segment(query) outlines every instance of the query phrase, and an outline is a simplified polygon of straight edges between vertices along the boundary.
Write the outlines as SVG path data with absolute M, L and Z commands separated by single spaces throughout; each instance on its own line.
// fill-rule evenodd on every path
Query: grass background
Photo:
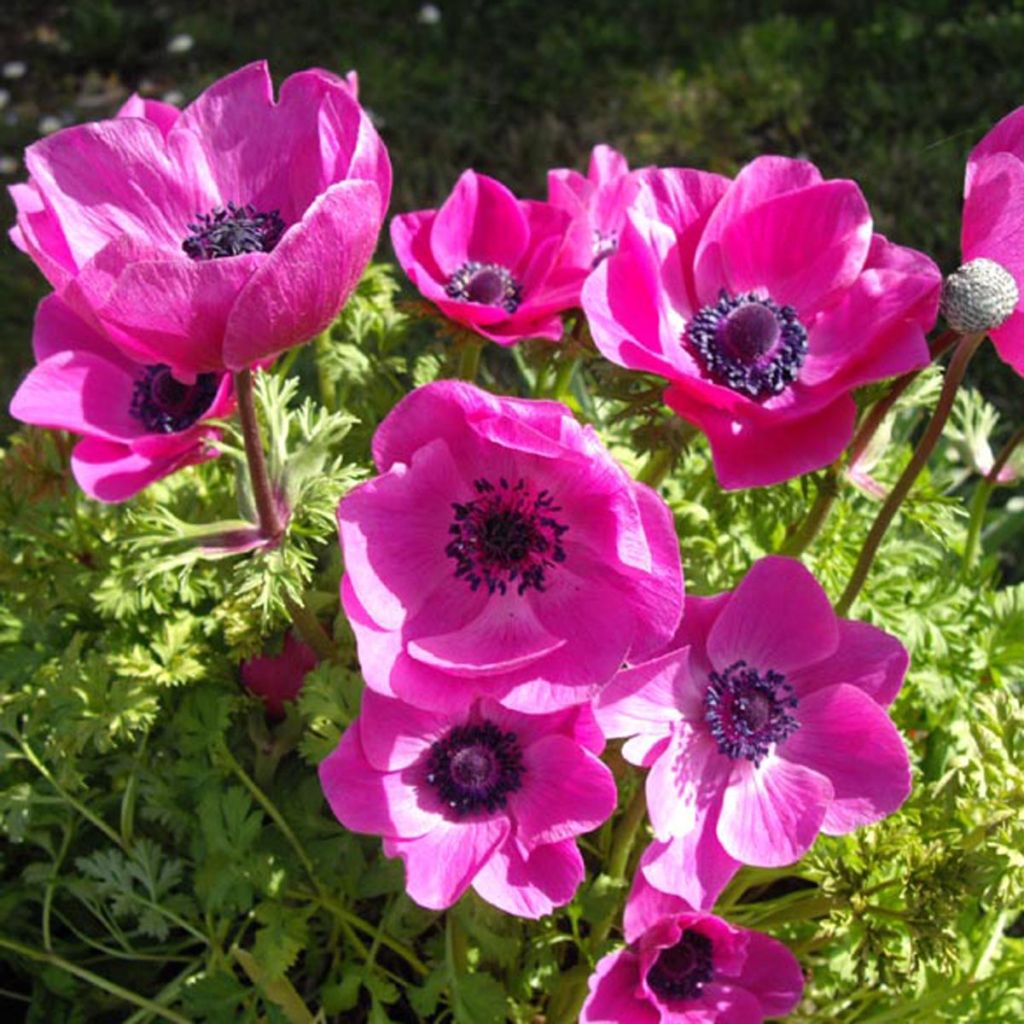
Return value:
M 604 140 L 623 150 L 633 163 L 687 164 L 729 173 L 762 151 L 806 156 L 830 176 L 853 177 L 860 183 L 886 236 L 929 252 L 946 271 L 957 264 L 962 167 L 969 149 L 997 119 L 1024 101 L 1024 2 L 768 2 L 728 0 L 605 0 L 560 4 L 547 0 L 451 0 L 436 5 L 436 20 L 418 2 L 330 0 L 206 0 L 80 0 L 64 4 L 10 0 L 0 10 L 0 62 L 24 61 L 25 74 L 0 81 L 7 95 L 0 114 L 0 156 L 7 184 L 22 178 L 21 152 L 38 134 L 44 117 L 67 124 L 107 115 L 133 91 L 188 100 L 213 79 L 250 60 L 266 56 L 277 78 L 309 65 L 360 72 L 362 101 L 373 111 L 396 168 L 393 212 L 437 204 L 466 166 L 497 176 L 522 195 L 542 196 L 548 167 L 585 165 L 591 145 Z M 28 260 L 6 243 L 0 247 L 0 405 L 3 409 L 28 363 L 31 317 L 45 284 Z M 1011 415 L 1022 406 L 1024 384 L 987 350 L 972 372 L 985 393 Z M 192 41 L 188 47 L 169 45 L 183 34 Z M 5 222 L 14 214 L 4 199 Z

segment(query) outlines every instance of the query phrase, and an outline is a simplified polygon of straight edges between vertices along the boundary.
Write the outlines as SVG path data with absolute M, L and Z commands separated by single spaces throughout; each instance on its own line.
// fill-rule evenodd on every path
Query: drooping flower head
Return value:
M 25 155 L 30 180 L 10 189 L 18 212 L 12 240 L 32 257 L 62 298 L 138 363 L 167 365 L 179 379 L 189 381 L 197 374 L 243 369 L 310 338 L 330 323 L 357 282 L 374 249 L 390 195 L 391 175 L 386 150 L 346 81 L 322 70 L 303 71 L 285 80 L 276 103 L 266 63 L 245 66 L 212 85 L 181 112 L 155 101 L 131 100 L 118 118 L 66 128 L 30 146 Z
M 320 780 L 333 812 L 348 829 L 384 836 L 384 852 L 405 862 L 407 892 L 417 903 L 436 910 L 451 906 L 470 885 L 485 900 L 512 914 L 536 918 L 569 901 L 583 877 L 585 868 L 573 838 L 600 825 L 616 808 L 616 788 L 610 772 L 598 758 L 604 742 L 587 705 L 546 715 L 521 715 L 484 698 L 455 713 L 426 712 L 366 690 L 361 714 L 343 736 L 338 749 L 320 764 Z
M 626 907 L 626 937 L 631 945 L 602 958 L 591 978 L 589 995 L 580 1015 L 581 1024 L 758 1024 L 766 1018 L 784 1016 L 796 1007 L 803 993 L 803 977 L 798 961 L 783 944 L 763 934 L 735 926 L 713 915 L 693 911 L 680 899 L 651 892 L 647 898 L 634 887 Z
M 967 162 L 961 240 L 964 266 L 948 280 L 942 311 L 953 328 L 966 332 L 988 330 L 1001 358 L 1024 375 L 1024 315 L 1019 306 L 1024 283 L 1024 106 L 1003 117 L 973 149 Z
M 240 677 L 243 685 L 264 703 L 268 716 L 273 719 L 283 718 L 285 714 L 284 702 L 295 700 L 302 688 L 306 676 L 318 663 L 316 652 L 290 630 L 285 636 L 281 654 L 257 656 L 243 661 L 240 670 Z
M 702 429 L 709 439 L 719 482 L 727 489 L 772 484 L 833 462 L 852 438 L 855 408 L 850 392 L 861 385 L 926 365 L 930 357 L 924 335 L 935 322 L 940 286 L 939 271 L 928 258 L 873 233 L 870 213 L 860 190 L 851 180 L 824 180 L 811 163 L 764 156 L 747 165 L 733 181 L 694 170 L 645 171 L 642 189 L 627 218 L 616 254 L 599 265 L 583 287 L 583 303 L 597 347 L 614 363 L 664 376 L 670 382 L 665 399 L 676 412 Z
M 556 169 L 548 172 L 548 202 L 569 213 L 572 219 L 562 257 L 566 265 L 593 268 L 615 251 L 628 209 L 641 185 L 637 172 L 630 173 L 626 157 L 604 144 L 593 147 L 587 177 L 571 169 Z
M 630 737 L 622 750 L 627 760 L 650 769 L 646 783 L 649 814 L 657 842 L 644 854 L 643 869 L 649 882 L 699 908 L 708 908 L 741 864 L 779 866 L 795 862 L 809 849 L 820 831 L 839 835 L 885 816 L 900 807 L 911 789 L 907 750 L 885 710 L 897 694 L 907 667 L 907 653 L 897 639 L 867 624 L 837 618 L 822 588 L 797 560 L 769 556 L 757 562 L 734 591 L 707 598 L 687 597 L 681 626 L 668 650 L 653 659 L 621 671 L 597 698 L 595 712 L 606 737 Z
M 450 196 L 438 210 L 426 210 L 395 216 L 391 223 L 391 237 L 397 259 L 420 292 L 448 318 L 499 344 L 510 345 L 525 338 L 561 339 L 563 326 L 558 314 L 577 304 L 585 267 L 565 266 L 560 259 L 571 217 L 548 203 L 517 199 L 501 182 L 468 169 L 462 174 Z
M 191 383 L 181 383 L 166 365 L 139 362 L 127 356 L 76 314 L 59 297 L 51 294 L 38 305 L 32 342 L 37 363 L 19 387 L 10 404 L 10 415 L 23 422 L 53 429 L 65 429 L 83 436 L 72 452 L 71 468 L 83 492 L 103 502 L 125 501 L 150 484 L 182 468 L 216 456 L 216 450 L 208 443 L 220 433 L 205 421 L 230 415 L 235 405 L 230 374 L 213 372 L 197 374 Z
M 443 381 L 421 387 L 400 402 L 379 427 L 372 446 L 379 476 L 350 490 L 338 507 L 338 522 L 346 572 L 342 585 L 342 602 L 355 631 L 364 677 L 371 688 L 423 708 L 444 709 L 462 706 L 481 693 L 521 710 L 549 710 L 589 700 L 627 658 L 645 658 L 672 638 L 682 607 L 682 572 L 671 513 L 651 489 L 635 483 L 611 457 L 591 428 L 581 426 L 561 403 L 496 397 L 462 382 Z

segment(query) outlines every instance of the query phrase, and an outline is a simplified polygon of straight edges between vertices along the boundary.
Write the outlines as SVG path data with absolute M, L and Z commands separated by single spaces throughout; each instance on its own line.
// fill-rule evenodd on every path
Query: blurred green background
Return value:
M 459 2 L 206 0 L 34 2 L 8 0 L 0 12 L 0 172 L 8 185 L 23 176 L 22 149 L 43 131 L 109 114 L 133 91 L 183 104 L 218 76 L 254 58 L 267 57 L 278 78 L 308 65 L 360 72 L 362 102 L 372 110 L 396 167 L 393 211 L 435 205 L 467 165 L 499 177 L 522 195 L 542 196 L 548 167 L 585 165 L 591 145 L 604 140 L 626 152 L 632 163 L 688 164 L 728 173 L 765 150 L 809 157 L 828 175 L 858 179 L 885 235 L 930 252 L 946 271 L 956 266 L 963 162 L 971 146 L 998 118 L 1024 101 L 1024 1 L 988 3 L 942 0 L 896 3 L 762 3 L 721 0 L 600 0 L 561 4 L 545 0 L 463 0 Z M 27 259 L 6 244 L 0 246 L 0 397 L 3 408 L 29 360 L 29 324 L 44 283 Z M 973 370 L 985 393 L 1009 414 L 1021 407 L 1024 385 L 988 351 Z

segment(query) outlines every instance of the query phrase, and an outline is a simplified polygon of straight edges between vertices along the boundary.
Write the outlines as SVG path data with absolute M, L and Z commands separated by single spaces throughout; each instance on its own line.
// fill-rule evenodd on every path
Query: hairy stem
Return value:
M 462 343 L 459 357 L 458 378 L 465 381 L 474 382 L 477 376 L 483 346 L 483 342 L 477 338 L 467 337 Z
M 827 520 L 839 492 L 837 467 L 834 465 L 827 468 L 818 482 L 818 493 L 814 503 L 803 520 L 793 533 L 784 543 L 779 553 L 797 558 L 812 544 Z
M 283 534 L 284 527 L 278 512 L 268 471 L 255 407 L 251 369 L 246 368 L 234 374 L 234 383 L 253 495 L 257 510 L 261 535 L 268 540 L 275 540 Z
M 315 615 L 307 606 L 304 601 L 296 601 L 285 592 L 284 602 L 296 631 L 302 639 L 316 654 L 321 661 L 337 661 L 338 652 L 333 640 Z
M 970 506 L 970 517 L 963 555 L 962 572 L 965 577 L 975 565 L 978 555 L 982 530 L 991 495 L 998 483 L 998 477 L 1015 450 L 1024 440 L 1024 427 L 1020 427 L 1010 438 L 1000 451 L 990 469 L 976 487 Z
M 837 613 L 842 617 L 847 614 L 866 581 L 881 542 L 888 528 L 935 447 L 951 411 L 956 393 L 963 379 L 968 363 L 984 338 L 984 334 L 962 335 L 947 369 L 941 394 L 931 418 L 911 459 L 880 510 L 862 548 L 856 565 L 845 590 L 836 606 Z

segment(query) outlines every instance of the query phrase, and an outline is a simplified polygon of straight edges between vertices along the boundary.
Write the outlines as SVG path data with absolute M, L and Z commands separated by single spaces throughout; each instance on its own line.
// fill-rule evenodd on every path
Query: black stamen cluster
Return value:
M 445 289 L 448 296 L 457 300 L 503 307 L 508 313 L 514 313 L 522 302 L 522 289 L 509 270 L 499 264 L 468 261 L 451 275 Z
M 762 674 L 739 660 L 721 672 L 710 672 L 710 684 L 704 696 L 705 719 L 721 753 L 734 760 L 744 756 L 758 766 L 772 747 L 799 729 L 799 722 L 787 709 L 797 708 L 798 703 L 791 686 L 780 673 L 770 670 Z
M 524 768 L 522 752 L 515 733 L 503 731 L 490 721 L 454 727 L 446 736 L 432 744 L 426 764 L 426 781 L 437 790 L 442 801 L 459 817 L 480 811 L 492 812 L 505 807 L 508 795 L 521 787 Z
M 704 985 L 711 981 L 714 975 L 713 962 L 713 945 L 708 937 L 692 929 L 687 929 L 682 934 L 678 942 L 673 946 L 663 950 L 647 973 L 646 980 L 649 987 L 662 999 L 693 999 L 699 995 Z
M 230 201 L 226 207 L 215 207 L 210 213 L 196 215 L 197 221 L 188 225 L 191 234 L 182 242 L 182 249 L 192 260 L 200 261 L 235 256 L 245 253 L 261 252 L 268 253 L 276 246 L 286 227 L 277 209 L 266 213 L 259 212 L 250 204 L 239 206 Z
M 162 363 L 145 367 L 142 376 L 135 380 L 130 409 L 131 415 L 142 422 L 147 431 L 154 433 L 175 433 L 191 427 L 211 407 L 218 389 L 221 375 L 214 373 L 198 374 L 193 384 L 184 384 L 173 377 L 169 367 Z
M 523 478 L 513 485 L 501 477 L 498 488 L 482 477 L 473 483 L 479 497 L 465 503 L 453 502 L 454 519 L 449 531 L 451 538 L 445 553 L 456 561 L 455 577 L 467 580 L 474 591 L 484 584 L 490 593 L 506 594 L 510 585 L 514 585 L 520 597 L 528 589 L 545 590 L 547 569 L 565 560 L 566 554 L 560 540 L 569 528 L 559 523 L 551 514 L 562 510 L 546 488 L 534 496 L 530 487 Z
M 750 293 L 731 298 L 722 290 L 718 303 L 703 307 L 687 325 L 684 338 L 697 357 L 706 375 L 714 381 L 756 400 L 761 400 L 780 393 L 796 380 L 807 355 L 808 334 L 792 306 L 779 306 L 770 300 Z M 778 337 L 769 351 L 761 354 L 739 354 L 723 341 L 730 314 L 749 304 L 761 305 L 773 314 L 778 328 Z

